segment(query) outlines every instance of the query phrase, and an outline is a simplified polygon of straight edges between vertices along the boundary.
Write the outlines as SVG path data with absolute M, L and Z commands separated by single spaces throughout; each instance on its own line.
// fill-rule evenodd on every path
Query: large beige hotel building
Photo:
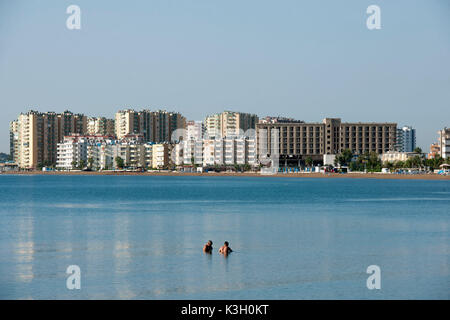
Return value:
M 258 154 L 266 153 L 271 156 L 272 150 L 276 150 L 276 141 L 274 137 L 278 140 L 278 147 L 280 162 L 280 166 L 297 166 L 304 162 L 307 157 L 311 157 L 315 161 L 321 162 L 324 154 L 338 154 L 345 149 L 349 149 L 358 154 L 362 154 L 366 152 L 374 152 L 381 154 L 395 149 L 397 128 L 397 123 L 344 123 L 338 118 L 326 118 L 320 123 L 290 122 L 258 123 L 257 128 L 258 150 Z

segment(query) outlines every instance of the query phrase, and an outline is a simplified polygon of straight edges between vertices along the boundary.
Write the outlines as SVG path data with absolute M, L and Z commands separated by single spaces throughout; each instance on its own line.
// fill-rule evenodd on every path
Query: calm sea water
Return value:
M 450 181 L 279 178 L 221 177 L 65 176 L 5 176 L 0 176 L 0 299 L 316 299 L 385 299 L 404 298 L 409 299 L 450 298 Z M 77 264 L 81 269 L 81 290 L 67 290 L 66 285 L 66 267 Z M 381 268 L 381 290 L 367 290 L 367 266 L 376 264 Z M 216 250 L 226 239 L 235 251 L 227 259 L 219 255 Z M 210 238 L 214 243 L 214 255 L 203 254 L 201 247 Z

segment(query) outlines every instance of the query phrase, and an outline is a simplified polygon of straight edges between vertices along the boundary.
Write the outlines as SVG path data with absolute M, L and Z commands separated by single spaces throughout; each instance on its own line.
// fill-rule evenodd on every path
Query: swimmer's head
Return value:
M 208 240 L 208 244 L 211 245 L 214 243 L 210 240 Z
M 228 241 L 225 241 L 224 244 L 226 246 L 230 245 L 229 244 Z

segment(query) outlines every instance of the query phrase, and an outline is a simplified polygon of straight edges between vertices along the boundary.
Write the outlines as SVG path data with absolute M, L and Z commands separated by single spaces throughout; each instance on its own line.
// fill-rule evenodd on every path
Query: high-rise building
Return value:
M 12 158 L 12 161 L 15 162 L 18 154 L 18 146 L 19 131 L 18 120 L 15 120 L 10 122 L 10 154 Z
M 440 156 L 445 159 L 450 158 L 450 128 L 445 128 L 439 131 L 438 132 L 439 137 L 438 139 L 438 143 L 440 151 Z
M 180 114 L 175 112 L 143 110 L 139 112 L 131 109 L 117 111 L 115 118 L 116 135 L 119 140 L 127 134 L 142 134 L 146 142 L 156 142 L 156 143 L 175 140 L 178 140 L 172 137 L 173 132 L 178 129 L 184 129 L 186 125 L 186 119 Z
M 299 166 L 309 157 L 318 162 L 323 161 L 323 154 L 337 154 L 346 149 L 349 149 L 358 154 L 362 154 L 366 152 L 374 152 L 381 154 L 385 152 L 394 150 L 396 139 L 396 135 L 397 123 L 344 123 L 338 118 L 325 118 L 322 123 L 259 123 L 257 126 L 258 154 L 270 155 L 273 149 L 272 145 L 278 144 L 278 148 L 280 165 L 287 166 Z M 273 136 L 278 136 L 277 141 L 273 141 Z
M 138 114 L 135 110 L 129 109 L 119 110 L 115 115 L 115 132 L 117 139 L 121 139 L 125 136 L 129 134 L 135 134 L 139 133 L 139 121 Z
M 188 140 L 199 140 L 203 139 L 204 131 L 204 126 L 203 122 L 199 121 L 188 121 L 186 125 L 186 135 L 185 139 Z
M 414 129 L 410 126 L 403 126 L 402 128 L 398 128 L 397 130 L 396 145 L 396 151 L 403 152 L 413 152 L 416 147 L 416 130 Z
M 76 133 L 81 134 L 85 133 L 87 121 L 85 116 L 80 114 L 75 115 L 68 111 L 61 114 L 50 112 L 43 113 L 31 110 L 30 112 L 20 114 L 17 120 L 12 122 L 10 127 L 13 144 L 14 154 L 14 160 L 20 168 L 34 169 L 39 166 L 50 165 L 54 165 L 57 160 L 57 144 L 62 140 L 64 136 Z
M 56 115 L 58 124 L 57 131 L 58 129 L 57 143 L 63 140 L 64 136 L 68 136 L 72 134 L 79 134 L 84 135 L 87 131 L 87 117 L 82 114 L 74 114 L 67 110 L 62 113 Z
M 108 119 L 104 117 L 90 117 L 87 121 L 87 134 L 92 135 L 94 135 L 115 136 L 115 121 L 112 119 Z
M 238 137 L 243 135 L 247 130 L 252 129 L 256 130 L 256 125 L 258 122 L 258 117 L 253 114 L 244 113 L 229 111 L 224 111 L 224 112 L 208 116 L 205 119 L 205 124 L 207 137 L 211 139 L 217 138 L 234 137 Z

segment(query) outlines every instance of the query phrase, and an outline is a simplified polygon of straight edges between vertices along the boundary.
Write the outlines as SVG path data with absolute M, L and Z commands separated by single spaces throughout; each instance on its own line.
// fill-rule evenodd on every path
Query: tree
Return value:
M 76 168 L 78 164 L 76 160 L 74 160 L 71 162 L 72 168 L 72 169 Z
M 86 165 L 85 160 L 80 160 L 79 165 L 79 169 L 83 169 Z
M 350 163 L 353 157 L 353 154 L 351 150 L 349 149 L 344 149 L 340 154 L 336 156 L 335 163 L 337 163 L 342 166 L 348 166 Z
M 311 167 L 313 163 L 313 161 L 311 157 L 309 155 L 305 160 L 305 164 L 306 166 Z
M 413 152 L 418 154 L 422 154 L 422 149 L 420 147 L 416 147 Z
M 115 159 L 116 165 L 118 168 L 122 169 L 124 166 L 124 161 L 121 157 L 117 156 Z
M 384 166 L 390 170 L 391 171 L 394 167 L 394 163 L 390 161 L 386 161 L 384 164 Z
M 88 164 L 89 168 L 92 168 L 94 160 L 92 157 L 89 157 L 88 160 Z

